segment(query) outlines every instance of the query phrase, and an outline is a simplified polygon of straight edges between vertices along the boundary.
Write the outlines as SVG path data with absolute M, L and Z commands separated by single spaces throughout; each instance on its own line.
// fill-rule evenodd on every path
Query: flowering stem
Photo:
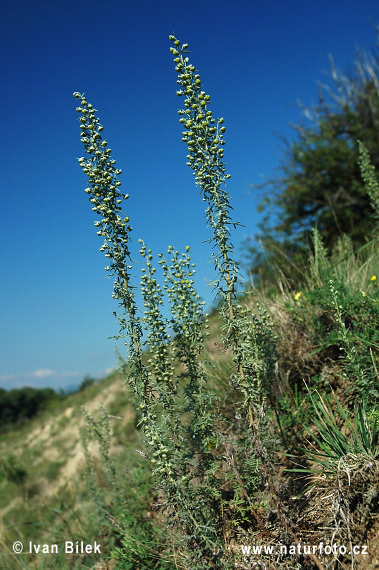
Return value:
M 122 214 L 121 204 L 130 197 L 120 193 L 121 183 L 118 176 L 123 172 L 115 167 L 116 161 L 111 158 L 111 151 L 106 140 L 102 139 L 103 128 L 95 114 L 96 110 L 86 99 L 84 95 L 77 92 L 73 96 L 80 101 L 80 106 L 76 108 L 80 115 L 81 140 L 84 146 L 87 157 L 82 157 L 78 159 L 83 171 L 88 177 L 89 185 L 85 190 L 93 207 L 92 211 L 100 215 L 101 219 L 94 222 L 95 227 L 98 228 L 97 234 L 104 237 L 104 244 L 100 249 L 109 261 L 109 265 L 104 268 L 111 275 L 116 276 L 113 298 L 118 299 L 128 318 L 128 323 L 121 317 L 117 315 L 122 326 L 130 335 L 131 341 L 130 349 L 134 356 L 133 361 L 137 371 L 137 376 L 142 380 L 145 403 L 149 402 L 148 378 L 143 364 L 141 347 L 142 339 L 142 329 L 136 315 L 137 310 L 128 272 L 130 257 L 128 245 L 129 241 L 129 234 L 132 230 L 128 217 Z
M 219 279 L 216 284 L 222 299 L 228 309 L 227 326 L 231 333 L 231 341 L 233 350 L 236 355 L 240 352 L 240 341 L 238 337 L 233 303 L 236 296 L 236 284 L 239 273 L 238 264 L 233 257 L 234 248 L 230 238 L 229 224 L 235 227 L 241 224 L 232 221 L 229 213 L 231 208 L 229 195 L 225 189 L 226 180 L 230 177 L 222 160 L 223 156 L 223 147 L 225 143 L 223 136 L 225 130 L 223 117 L 215 121 L 209 108 L 210 102 L 210 96 L 203 91 L 200 78 L 193 65 L 189 63 L 187 44 L 182 44 L 173 36 L 169 36 L 174 45 L 170 50 L 174 56 L 175 69 L 178 73 L 178 83 L 181 87 L 177 94 L 185 97 L 184 109 L 179 110 L 180 122 L 186 127 L 182 139 L 188 146 L 187 164 L 192 168 L 196 183 L 200 187 L 204 198 L 208 203 L 206 214 L 208 224 L 214 232 L 210 242 L 214 242 L 217 247 L 216 252 L 212 254 L 216 269 L 226 285 L 225 290 L 221 287 Z M 247 393 L 247 383 L 242 363 L 238 362 L 238 370 L 242 384 Z M 250 425 L 255 434 L 255 427 L 251 405 L 248 401 L 247 409 Z

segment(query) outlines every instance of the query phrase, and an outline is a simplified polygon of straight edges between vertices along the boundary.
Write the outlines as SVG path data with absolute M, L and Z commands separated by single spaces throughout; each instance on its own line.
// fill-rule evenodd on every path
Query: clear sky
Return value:
M 123 190 L 130 194 L 127 213 L 131 219 L 134 257 L 138 259 L 138 238 L 142 237 L 155 253 L 164 252 L 171 243 L 179 250 L 190 244 L 197 267 L 197 288 L 209 307 L 213 297 L 207 283 L 214 278 L 207 245 L 203 243 L 209 236 L 205 227 L 204 206 L 187 163 L 177 111 L 183 100 L 176 96 L 177 85 L 168 36 L 173 33 L 190 47 L 191 59 L 212 99 L 212 114 L 225 117 L 225 159 L 232 177 L 227 185 L 233 201 L 235 219 L 245 224 L 233 237 L 239 252 L 246 237 L 256 234 L 259 217 L 256 210 L 258 200 L 250 186 L 273 176 L 283 152 L 279 136 L 292 137 L 290 124 L 302 121 L 297 99 L 308 105 L 317 102 L 317 82 L 325 80 L 329 52 L 343 71 L 354 62 L 357 47 L 367 48 L 376 42 L 374 27 L 379 23 L 379 3 L 375 0 L 217 0 L 182 2 L 167 0 L 67 0 L 63 2 L 14 0 L 3 4 L 0 24 L 1 92 L 1 179 L 2 228 L 0 277 L 1 289 L 0 387 L 49 386 L 57 388 L 79 383 L 87 373 L 99 378 L 116 365 L 113 340 L 106 339 L 119 332 L 112 311 L 117 309 L 112 298 L 112 280 L 105 279 L 105 259 L 98 250 L 102 243 L 93 226 L 95 218 L 83 189 L 88 185 L 76 159 L 83 155 L 73 91 L 83 92 L 98 111 L 112 153 L 123 173 Z M 139 268 L 134 272 L 139 283 Z

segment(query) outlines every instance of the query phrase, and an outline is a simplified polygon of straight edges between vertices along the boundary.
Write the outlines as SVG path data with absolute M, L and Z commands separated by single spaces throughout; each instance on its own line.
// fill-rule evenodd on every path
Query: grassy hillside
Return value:
M 231 350 L 221 344 L 219 315 L 216 311 L 209 319 L 208 332 L 203 358 L 209 373 L 209 389 L 216 397 L 223 440 L 215 438 L 211 453 L 220 460 L 217 474 L 224 513 L 224 541 L 231 568 L 253 568 L 255 562 L 270 568 L 351 568 L 351 557 L 317 553 L 313 556 L 242 556 L 241 545 L 318 544 L 366 545 L 368 554 L 354 557 L 354 568 L 374 569 L 379 562 L 379 478 L 378 439 L 374 432 L 379 417 L 377 405 L 365 408 L 360 432 L 356 405 L 360 391 L 367 390 L 373 402 L 378 388 L 379 296 L 375 273 L 379 260 L 375 245 L 355 254 L 346 239 L 331 259 L 320 250 L 305 269 L 302 290 L 292 291 L 288 282 L 278 279 L 279 291 L 249 291 L 239 301 L 254 313 L 258 304 L 267 310 L 274 323 L 277 349 L 276 370 L 267 398 L 267 429 L 265 443 L 270 454 L 267 464 L 273 471 L 271 482 L 255 491 L 253 505 L 246 483 L 252 474 L 239 472 L 241 466 L 231 458 L 245 421 L 240 398 L 233 384 L 233 364 Z M 5 434 L 1 439 L 0 456 L 2 461 L 1 494 L 1 568 L 186 568 L 185 548 L 175 526 L 165 526 L 170 520 L 157 475 L 151 476 L 153 465 L 137 424 L 141 417 L 134 396 L 119 374 L 114 374 L 83 391 L 70 396 L 23 427 Z M 106 437 L 105 417 L 109 417 L 111 433 L 109 457 L 102 458 L 94 439 L 88 446 L 93 463 L 95 479 L 87 468 L 79 430 L 86 430 L 81 410 L 83 404 L 90 415 L 86 425 Z M 102 555 L 63 553 L 64 541 L 99 542 Z M 59 554 L 14 554 L 11 547 L 15 541 L 21 541 L 27 551 L 31 540 L 35 545 L 59 545 Z M 330 280 L 338 293 L 339 303 L 348 338 L 344 338 L 336 310 Z M 355 381 L 363 371 L 364 384 L 359 386 Z M 216 562 L 208 561 L 209 567 L 223 567 Z M 371 447 L 363 438 L 372 436 Z M 326 440 L 329 434 L 336 447 Z M 98 406 L 105 405 L 106 415 Z
M 24 552 L 29 550 L 29 541 L 38 544 L 60 544 L 60 551 L 66 541 L 102 542 L 101 552 L 107 554 L 114 541 L 108 534 L 107 526 L 98 516 L 86 489 L 84 474 L 85 461 L 80 436 L 80 429 L 85 426 L 80 409 L 83 404 L 89 412 L 95 412 L 100 402 L 107 406 L 108 412 L 121 417 L 111 420 L 116 423 L 111 451 L 121 451 L 120 460 L 128 456 L 128 446 L 136 447 L 139 436 L 134 427 L 135 416 L 122 380 L 115 374 L 84 391 L 70 396 L 60 402 L 54 402 L 54 407 L 46 411 L 20 429 L 14 429 L 2 436 L 0 442 L 0 489 L 1 537 L 0 568 L 78 568 L 93 567 L 103 556 L 60 555 L 13 554 L 11 545 L 18 540 L 24 544 Z M 92 445 L 91 449 L 96 457 L 96 451 Z

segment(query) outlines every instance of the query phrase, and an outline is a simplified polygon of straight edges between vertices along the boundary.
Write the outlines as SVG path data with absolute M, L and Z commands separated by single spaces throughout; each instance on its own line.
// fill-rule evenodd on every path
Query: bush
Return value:
M 231 219 L 230 199 L 226 189 L 227 174 L 223 153 L 225 127 L 223 118 L 215 119 L 198 73 L 188 59 L 188 46 L 170 35 L 183 108 L 179 110 L 188 161 L 207 206 L 206 219 L 211 232 L 212 257 L 217 274 L 214 284 L 219 303 L 215 316 L 221 329 L 222 377 L 216 376 L 209 358 L 208 329 L 210 322 L 197 295 L 189 245 L 182 254 L 169 245 L 167 257 L 159 252 L 157 265 L 152 251 L 139 239 L 140 253 L 144 261 L 140 283 L 144 309 L 142 318 L 136 305 L 129 245 L 132 226 L 121 205 L 129 198 L 121 192 L 120 174 L 94 107 L 78 92 L 81 136 L 86 155 L 78 160 L 90 183 L 86 190 L 93 211 L 100 217 L 94 222 L 98 235 L 105 239 L 100 251 L 105 252 L 107 273 L 115 277 L 114 296 L 119 305 L 120 337 L 127 339 L 128 354 L 120 369 L 133 392 L 144 437 L 141 454 L 148 469 L 135 472 L 136 489 L 125 489 L 118 466 L 110 452 L 111 432 L 108 412 L 101 406 L 97 416 L 83 412 L 87 429 L 82 434 L 87 463 L 86 479 L 99 512 L 117 511 L 111 518 L 122 540 L 114 554 L 123 568 L 141 567 L 232 568 L 239 564 L 234 543 L 268 535 L 275 542 L 300 542 L 299 530 L 283 502 L 288 491 L 280 480 L 279 451 L 285 456 L 287 441 L 284 431 L 290 426 L 304 433 L 304 419 L 320 430 L 319 453 L 325 452 L 325 432 L 332 452 L 338 445 L 343 456 L 359 441 L 353 428 L 343 436 L 334 423 L 326 424 L 323 410 L 309 397 L 296 417 L 291 400 L 283 397 L 289 380 L 278 358 L 277 341 L 269 311 L 260 303 L 253 304 L 251 296 L 238 293 L 239 268 L 229 228 L 238 224 Z M 345 247 L 340 241 L 333 258 L 329 258 L 319 233 L 314 230 L 314 253 L 308 279 L 303 279 L 304 290 L 287 297 L 286 313 L 317 346 L 318 353 L 334 348 L 345 390 L 357 393 L 366 407 L 356 408 L 356 424 L 362 444 L 369 418 L 373 417 L 370 405 L 377 401 L 377 371 L 372 351 L 377 348 L 377 297 L 352 287 L 340 268 L 360 263 L 350 246 L 345 261 L 341 256 Z M 153 502 L 160 512 L 150 511 L 153 521 L 136 513 L 135 490 L 141 489 L 143 509 Z M 371 199 L 376 192 L 368 157 L 362 155 L 363 175 L 370 179 Z M 91 439 L 98 443 L 101 463 L 97 463 L 88 450 Z M 316 557 L 306 553 L 301 561 L 321 567 Z M 293 400 L 298 411 L 302 405 L 300 389 Z M 347 398 L 339 409 L 341 418 L 347 415 Z M 372 427 L 370 449 L 376 449 L 376 433 Z M 172 315 L 166 319 L 162 308 L 167 301 Z M 150 480 L 154 496 L 145 490 L 146 479 Z M 104 493 L 100 479 L 106 479 L 109 492 Z M 277 437 L 275 420 L 281 429 L 282 441 Z M 313 420 L 306 414 L 313 405 Z M 159 265 L 162 279 L 157 278 Z M 153 546 L 147 546 L 146 536 Z
M 13 389 L 9 391 L 0 388 L 0 420 L 3 425 L 9 424 L 24 420 L 28 420 L 34 417 L 37 413 L 45 408 L 48 402 L 58 398 L 58 394 L 51 388 L 38 389 L 30 387 L 25 387 L 21 389 Z

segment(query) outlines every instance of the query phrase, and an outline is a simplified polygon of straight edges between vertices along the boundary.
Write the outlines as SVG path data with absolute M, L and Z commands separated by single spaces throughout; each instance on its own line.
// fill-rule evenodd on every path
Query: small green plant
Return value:
M 162 562 L 166 559 L 165 548 L 165 542 L 163 531 L 151 520 L 146 519 L 145 512 L 153 498 L 153 486 L 149 472 L 149 466 L 145 463 L 134 465 L 133 448 L 126 451 L 122 458 L 125 464 L 120 464 L 121 459 L 115 460 L 110 453 L 110 449 L 112 436 L 109 415 L 101 403 L 96 414 L 88 414 L 83 407 L 82 411 L 87 429 L 81 431 L 82 443 L 86 460 L 86 468 L 84 474 L 86 485 L 97 508 L 97 515 L 111 524 L 118 542 L 110 548 L 112 555 L 118 559 L 124 570 L 138 566 L 142 568 L 166 568 Z M 96 442 L 100 457 L 98 462 L 89 449 L 91 442 Z M 125 469 L 125 465 L 133 465 L 133 467 Z M 171 555 L 167 554 L 168 561 Z M 157 566 L 158 561 L 162 565 Z
M 307 432 L 316 443 L 304 451 L 307 457 L 317 465 L 313 468 L 296 470 L 316 475 L 335 476 L 341 462 L 347 457 L 364 457 L 367 461 L 379 459 L 379 440 L 375 417 L 369 414 L 367 403 L 356 405 L 354 411 L 354 419 L 352 419 L 351 414 L 343 407 L 338 399 L 334 398 L 335 411 L 319 393 L 315 395 L 310 394 L 312 405 L 312 422 L 318 430 L 316 436 L 311 429 L 306 428 Z
M 27 472 L 23 466 L 20 463 L 18 459 L 11 455 L 0 457 L 0 481 L 4 479 L 9 482 L 19 485 L 23 483 L 27 477 Z
M 312 403 L 309 420 L 313 425 L 314 429 L 306 428 L 310 440 L 307 448 L 301 450 L 310 463 L 309 468 L 298 468 L 291 471 L 306 473 L 308 485 L 305 490 L 307 496 L 320 510 L 325 512 L 325 508 L 320 509 L 321 503 L 327 504 L 327 515 L 329 524 L 333 524 L 333 537 L 338 537 L 339 542 L 350 544 L 350 562 L 352 568 L 356 567 L 356 559 L 352 545 L 363 536 L 372 515 L 377 511 L 379 464 L 379 441 L 376 420 L 366 403 L 357 403 L 354 408 L 354 417 L 341 403 L 337 397 L 331 398 L 329 403 L 317 392 L 310 395 Z
M 368 150 L 362 142 L 358 140 L 359 156 L 359 164 L 363 181 L 364 181 L 366 190 L 370 198 L 372 206 L 376 214 L 377 218 L 379 217 L 379 184 L 375 175 L 375 168 L 371 162 Z

